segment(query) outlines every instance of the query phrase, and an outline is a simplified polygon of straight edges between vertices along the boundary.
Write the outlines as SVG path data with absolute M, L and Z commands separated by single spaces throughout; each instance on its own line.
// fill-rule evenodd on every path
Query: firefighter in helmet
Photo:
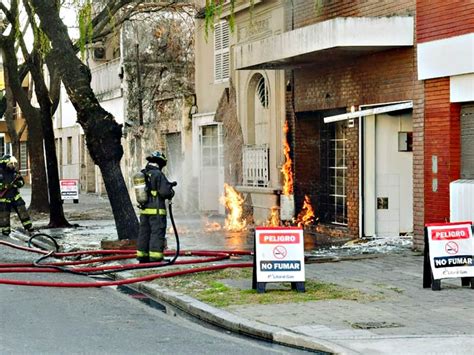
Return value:
M 10 220 L 10 213 L 13 209 L 17 213 L 24 228 L 28 231 L 32 231 L 32 223 L 29 215 L 26 209 L 25 202 L 22 198 L 18 189 L 24 186 L 24 180 L 20 173 L 16 169 L 17 159 L 13 156 L 6 154 L 0 160 L 0 228 L 3 235 L 7 236 L 11 233 Z
M 145 158 L 148 162 L 146 166 L 141 172 L 145 177 L 146 185 L 145 190 L 147 195 L 145 200 L 139 201 L 140 215 L 139 235 L 137 242 L 137 258 L 140 263 L 162 261 L 164 257 L 165 239 L 167 221 L 165 200 L 173 198 L 174 194 L 173 186 L 176 186 L 176 182 L 169 182 L 162 170 L 167 163 L 166 156 L 159 151 L 155 151 Z

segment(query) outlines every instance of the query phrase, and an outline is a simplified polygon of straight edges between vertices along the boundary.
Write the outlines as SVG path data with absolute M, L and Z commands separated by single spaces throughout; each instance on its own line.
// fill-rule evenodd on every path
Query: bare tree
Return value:
M 123 175 L 120 168 L 120 161 L 123 155 L 123 149 L 121 145 L 122 127 L 117 123 L 112 115 L 101 107 L 91 88 L 91 74 L 89 68 L 78 58 L 76 49 L 70 38 L 66 27 L 59 16 L 59 5 L 53 1 L 30 0 L 30 4 L 40 20 L 40 26 L 51 42 L 50 60 L 52 65 L 59 69 L 59 74 L 65 86 L 69 97 L 77 112 L 77 119 L 84 131 L 89 152 L 94 162 L 100 168 L 113 212 L 119 239 L 136 239 L 138 229 L 138 221 L 130 199 Z M 107 11 L 119 5 L 123 6 L 133 1 L 109 1 L 103 16 L 106 18 Z

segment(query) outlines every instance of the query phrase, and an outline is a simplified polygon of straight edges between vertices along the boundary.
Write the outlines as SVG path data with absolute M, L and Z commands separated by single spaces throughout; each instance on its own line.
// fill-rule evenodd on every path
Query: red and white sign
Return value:
M 62 179 L 64 180 L 60 180 L 60 186 L 61 196 L 62 200 L 78 200 L 79 198 L 79 180 L 75 179 Z
M 465 277 L 474 277 L 474 240 L 471 227 L 471 222 L 455 222 L 457 223 L 437 224 L 427 224 L 430 261 L 434 279 Z
M 257 282 L 305 282 L 304 259 L 304 246 L 303 229 L 295 227 L 256 227 L 255 231 L 256 235 L 256 255 Z

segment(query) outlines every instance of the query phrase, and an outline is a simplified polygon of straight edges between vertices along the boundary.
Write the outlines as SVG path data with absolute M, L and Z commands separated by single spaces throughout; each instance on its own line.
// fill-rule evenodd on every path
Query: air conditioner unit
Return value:
M 98 47 L 94 47 L 92 53 L 93 51 L 93 59 L 96 61 L 106 60 L 106 48 L 102 46 L 96 46 Z
M 450 222 L 470 221 L 474 221 L 474 180 L 460 179 L 450 183 Z

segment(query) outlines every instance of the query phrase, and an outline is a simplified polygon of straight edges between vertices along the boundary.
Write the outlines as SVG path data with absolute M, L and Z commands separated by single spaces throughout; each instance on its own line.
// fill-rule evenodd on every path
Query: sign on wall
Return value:
M 304 283 L 305 279 L 304 252 L 304 244 L 303 229 L 295 227 L 257 227 L 255 230 L 255 263 L 257 283 L 278 282 Z M 304 290 L 304 285 L 301 289 Z
M 64 179 L 60 180 L 60 185 L 61 199 L 64 200 L 72 200 L 75 202 L 73 203 L 78 203 L 79 199 L 79 180 L 75 179 Z
M 445 278 L 474 277 L 474 240 L 470 222 L 456 222 L 458 223 L 438 224 L 427 225 L 427 234 L 429 246 L 429 252 L 431 269 L 434 281 Z

